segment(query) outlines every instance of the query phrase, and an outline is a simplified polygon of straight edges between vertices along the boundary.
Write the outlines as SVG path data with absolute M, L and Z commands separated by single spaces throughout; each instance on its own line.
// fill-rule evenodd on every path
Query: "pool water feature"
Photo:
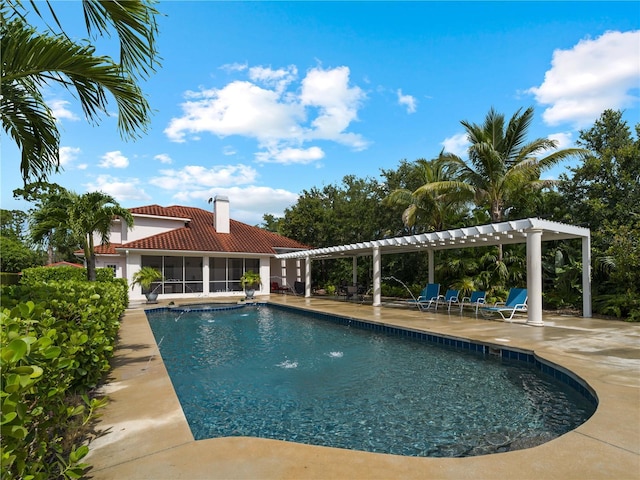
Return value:
M 553 378 L 519 361 L 505 361 L 492 356 L 446 348 L 426 342 L 341 325 L 305 315 L 263 306 L 205 312 L 185 312 L 178 323 L 174 322 L 175 313 L 159 309 L 147 313 L 167 369 L 195 439 L 235 436 L 270 438 L 308 444 L 410 456 L 459 457 L 501 452 L 538 445 L 574 429 L 591 416 L 595 409 L 594 403 Z

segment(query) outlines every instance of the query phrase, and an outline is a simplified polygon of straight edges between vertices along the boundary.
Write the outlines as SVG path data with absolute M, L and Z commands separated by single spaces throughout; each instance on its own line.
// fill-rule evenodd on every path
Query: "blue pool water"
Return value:
M 342 448 L 412 456 L 455 457 L 478 455 L 530 447 L 550 440 L 575 428 L 591 416 L 595 408 L 591 402 L 563 384 L 521 362 L 506 362 L 491 356 L 450 349 L 428 343 L 336 324 L 304 315 L 266 307 L 247 306 L 240 309 L 202 312 L 149 311 L 148 317 L 162 356 L 195 439 L 234 436 L 251 436 Z

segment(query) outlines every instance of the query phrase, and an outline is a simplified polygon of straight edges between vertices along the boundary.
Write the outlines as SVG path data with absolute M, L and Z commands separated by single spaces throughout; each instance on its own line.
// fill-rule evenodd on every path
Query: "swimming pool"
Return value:
M 501 452 L 537 445 L 572 430 L 589 418 L 595 409 L 594 401 L 522 362 L 504 361 L 493 356 L 448 348 L 418 339 L 361 329 L 270 307 L 259 306 L 224 311 L 175 313 L 163 308 L 147 313 L 166 366 L 195 439 L 231 436 L 251 436 L 383 453 L 417 456 L 456 457 Z

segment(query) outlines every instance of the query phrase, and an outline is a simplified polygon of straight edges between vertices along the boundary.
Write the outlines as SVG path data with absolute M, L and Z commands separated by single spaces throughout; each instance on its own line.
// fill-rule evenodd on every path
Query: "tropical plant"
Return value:
M 404 188 L 395 189 L 383 200 L 383 204 L 405 207 L 402 217 L 403 224 L 409 228 L 419 227 L 418 231 L 439 231 L 447 228 L 459 217 L 464 207 L 473 197 L 464 190 L 441 189 L 439 190 L 431 188 L 431 184 L 444 182 L 452 180 L 448 172 L 447 165 L 441 157 L 430 161 L 419 159 L 415 161 L 414 166 L 422 184 L 414 191 Z
M 260 274 L 251 270 L 248 270 L 241 276 L 240 281 L 241 287 L 244 289 L 254 288 L 261 284 L 261 279 Z
M 155 21 L 156 10 L 145 0 L 122 2 L 91 0 L 82 1 L 88 33 L 108 34 L 110 25 L 115 29 L 120 40 L 121 52 L 120 64 L 115 62 L 109 57 L 97 55 L 93 44 L 73 42 L 64 32 L 41 32 L 26 23 L 27 13 L 19 0 L 0 5 L 0 50 L 2 54 L 0 81 L 2 88 L 1 108 L 3 129 L 16 143 L 22 152 L 20 168 L 24 181 L 32 178 L 43 179 L 52 171 L 58 171 L 60 134 L 52 111 L 45 101 L 42 90 L 55 84 L 71 91 L 79 100 L 85 115 L 90 122 L 98 123 L 100 113 L 107 114 L 107 91 L 117 102 L 119 131 L 124 138 L 135 138 L 145 131 L 150 121 L 150 107 L 136 80 L 136 74 L 145 76 L 152 70 L 156 62 L 155 35 L 157 28 Z M 60 26 L 51 3 L 47 2 L 55 22 Z M 36 3 L 32 1 L 31 6 L 41 16 Z
M 106 405 L 106 399 L 96 397 L 96 386 L 109 370 L 122 314 L 128 302 L 126 280 L 105 277 L 105 281 L 89 282 L 76 276 L 74 268 L 26 268 L 19 285 L 3 286 L 0 316 L 0 345 L 2 353 L 0 361 L 0 401 L 2 409 L 2 479 L 75 479 L 83 477 L 88 466 L 82 461 L 90 449 L 85 445 L 96 409 Z
M 113 197 L 101 192 L 90 192 L 80 195 L 70 192 L 68 194 L 71 199 L 68 214 L 68 223 L 82 247 L 87 266 L 87 276 L 89 281 L 95 281 L 96 277 L 94 234 L 99 235 L 101 245 L 109 246 L 109 238 L 111 223 L 117 216 L 127 223 L 128 228 L 132 228 L 134 220 L 128 209 L 121 207 Z
M 540 173 L 570 157 L 583 156 L 588 153 L 585 149 L 574 148 L 558 150 L 556 140 L 540 138 L 527 142 L 527 134 L 535 112 L 531 107 L 522 112 L 520 108 L 506 124 L 504 115 L 497 113 L 492 107 L 481 125 L 465 121 L 460 122 L 465 128 L 470 145 L 468 149 L 468 160 L 464 160 L 455 154 L 443 152 L 441 157 L 451 170 L 457 180 L 432 183 L 428 188 L 435 191 L 440 191 L 444 188 L 456 191 L 462 190 L 472 193 L 476 205 L 487 209 L 492 222 L 501 222 L 512 205 L 514 197 L 521 197 L 523 191 L 534 191 L 546 186 L 552 186 L 555 182 L 551 180 L 540 180 Z M 498 260 L 502 260 L 502 248 L 499 248 Z M 553 150 L 549 155 L 539 156 L 549 150 Z
M 162 279 L 163 277 L 162 273 L 158 270 L 149 266 L 145 266 L 147 267 L 143 267 L 134 274 L 132 278 L 132 288 L 136 285 L 140 285 L 143 290 L 149 290 L 153 282 L 155 282 Z

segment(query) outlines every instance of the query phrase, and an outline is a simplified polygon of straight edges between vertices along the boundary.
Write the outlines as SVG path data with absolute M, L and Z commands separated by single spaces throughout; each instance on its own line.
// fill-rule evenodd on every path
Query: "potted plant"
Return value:
M 241 287 L 244 289 L 247 300 L 253 299 L 256 287 L 259 287 L 261 284 L 261 278 L 259 274 L 251 270 L 247 271 L 241 276 L 240 281 Z
M 147 299 L 147 303 L 155 303 L 158 295 L 156 291 L 157 287 L 152 291 L 149 291 L 152 283 L 162 279 L 162 273 L 158 270 L 152 267 L 143 267 L 133 275 L 132 284 L 132 290 L 136 283 L 140 285 Z

